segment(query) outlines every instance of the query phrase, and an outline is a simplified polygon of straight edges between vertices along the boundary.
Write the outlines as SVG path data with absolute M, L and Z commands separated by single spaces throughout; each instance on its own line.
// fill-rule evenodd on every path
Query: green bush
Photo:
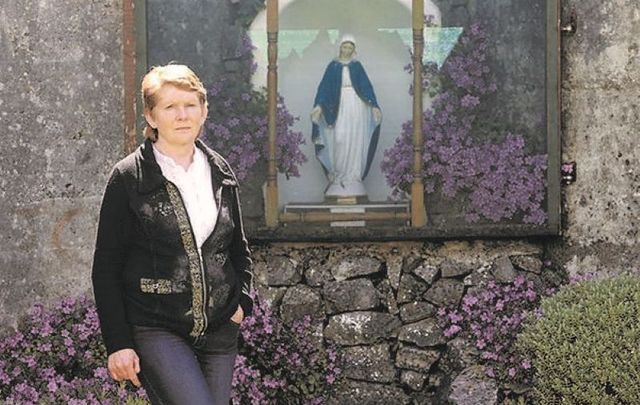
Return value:
M 585 281 L 562 289 L 555 295 L 542 301 L 542 315 L 528 323 L 517 342 L 518 347 L 532 358 L 534 370 L 534 385 L 533 394 L 535 403 L 546 404 L 640 404 L 640 278 L 628 276 L 613 279 Z

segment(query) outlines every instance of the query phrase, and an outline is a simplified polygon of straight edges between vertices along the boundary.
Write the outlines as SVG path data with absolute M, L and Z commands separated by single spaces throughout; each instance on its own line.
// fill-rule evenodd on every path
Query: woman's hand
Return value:
M 373 107 L 372 111 L 373 113 L 374 120 L 376 124 L 380 124 L 382 120 L 382 113 L 380 109 L 376 107 Z
M 244 317 L 244 313 L 240 305 L 238 305 L 238 307 L 236 311 L 232 317 L 231 316 L 231 321 L 235 323 L 240 324 L 242 321 Z
M 322 108 L 319 106 L 317 106 L 313 108 L 310 114 L 311 115 L 311 119 L 313 123 L 318 124 L 321 116 L 322 114 Z
M 113 379 L 119 381 L 130 380 L 135 386 L 140 387 L 141 385 L 137 375 L 140 371 L 140 364 L 139 359 L 136 353 L 133 349 L 122 349 L 109 355 L 108 360 L 108 369 Z

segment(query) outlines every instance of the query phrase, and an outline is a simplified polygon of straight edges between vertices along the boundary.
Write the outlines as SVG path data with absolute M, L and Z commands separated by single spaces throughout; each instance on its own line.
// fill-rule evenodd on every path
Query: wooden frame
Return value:
M 277 50 L 278 28 L 278 0 L 267 0 L 267 25 L 268 47 L 268 64 L 267 95 L 268 105 L 267 109 L 268 115 L 268 165 L 265 220 L 267 227 L 273 228 L 277 226 L 279 221 L 278 214 L 278 199 L 277 176 L 276 153 L 276 119 L 277 97 Z
M 276 228 L 280 222 L 292 222 L 305 221 L 312 217 L 314 222 L 326 222 L 335 221 L 337 217 L 348 219 L 358 219 L 368 221 L 399 219 L 406 220 L 405 215 L 383 215 L 373 212 L 367 212 L 356 215 L 352 214 L 340 214 L 321 212 L 313 212 L 307 215 L 295 215 L 279 214 L 278 209 L 277 167 L 275 158 L 276 138 L 277 71 L 278 6 L 278 0 L 267 0 L 268 69 L 267 89 L 268 93 L 268 118 L 269 152 L 265 214 L 266 225 L 270 228 Z M 424 46 L 424 0 L 412 0 L 413 58 L 414 82 L 413 109 L 413 181 L 411 187 L 411 213 L 410 217 L 412 227 L 420 228 L 426 225 L 426 215 L 424 201 L 424 185 L 422 175 L 422 147 L 423 143 L 422 128 L 422 58 Z
M 129 155 L 141 141 L 143 125 L 142 113 L 142 100 L 137 90 L 147 69 L 147 47 L 146 0 L 123 0 L 123 58 L 124 100 L 124 119 L 125 123 L 124 142 L 124 153 Z
M 561 38 L 560 34 L 561 16 L 561 0 L 546 0 L 546 29 L 547 41 L 546 64 L 547 80 L 546 84 L 547 92 L 546 109 L 548 166 L 547 171 L 547 198 L 548 226 L 551 234 L 561 234 L 561 186 L 560 182 L 561 150 L 560 138 L 561 134 L 561 80 L 560 73 L 562 68 L 561 63 Z
M 275 116 L 278 82 L 278 0 L 266 0 L 267 10 L 268 67 L 268 130 L 269 142 L 268 169 L 263 222 L 249 225 L 249 237 L 254 240 L 274 241 L 383 240 L 399 240 L 433 238 L 488 237 L 508 238 L 530 236 L 558 235 L 561 229 L 560 136 L 561 113 L 560 58 L 561 47 L 560 28 L 560 0 L 546 0 L 546 135 L 548 158 L 546 211 L 549 217 L 545 225 L 505 224 L 461 225 L 444 229 L 428 226 L 424 197 L 424 183 L 422 177 L 422 127 L 421 60 L 415 55 L 421 55 L 424 44 L 423 12 L 424 0 L 412 0 L 413 60 L 414 69 L 413 128 L 413 181 L 411 185 L 410 211 L 383 214 L 379 212 L 352 213 L 308 212 L 304 214 L 278 211 L 277 159 L 275 154 L 276 136 Z M 123 152 L 130 152 L 142 139 L 142 105 L 138 90 L 140 81 L 147 70 L 147 0 L 124 0 L 123 5 L 123 36 L 124 106 L 125 130 L 123 136 Z M 282 226 L 288 223 L 323 223 L 348 220 L 381 221 L 385 224 L 374 228 L 358 227 L 334 229 L 329 228 L 314 232 L 303 226 L 292 227 Z M 408 220 L 411 226 L 405 226 Z

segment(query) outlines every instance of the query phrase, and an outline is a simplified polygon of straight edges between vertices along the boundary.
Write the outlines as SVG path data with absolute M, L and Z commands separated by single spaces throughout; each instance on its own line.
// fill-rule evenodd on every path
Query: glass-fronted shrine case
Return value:
M 176 61 L 190 65 L 207 83 L 210 114 L 202 139 L 228 159 L 240 181 L 246 229 L 253 240 L 381 240 L 453 237 L 550 235 L 559 232 L 560 210 L 559 131 L 559 0 L 281 0 L 253 1 L 215 0 L 183 1 L 137 0 L 138 77 L 150 66 Z

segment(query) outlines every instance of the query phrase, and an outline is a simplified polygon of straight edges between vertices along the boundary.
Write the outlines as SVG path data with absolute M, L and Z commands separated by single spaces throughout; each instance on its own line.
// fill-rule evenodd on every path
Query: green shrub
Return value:
M 539 319 L 530 321 L 518 339 L 517 346 L 532 358 L 534 370 L 534 387 L 533 392 L 535 403 L 546 404 L 640 404 L 640 278 L 628 276 L 613 279 L 585 281 L 562 289 L 553 296 L 542 301 L 542 315 Z

